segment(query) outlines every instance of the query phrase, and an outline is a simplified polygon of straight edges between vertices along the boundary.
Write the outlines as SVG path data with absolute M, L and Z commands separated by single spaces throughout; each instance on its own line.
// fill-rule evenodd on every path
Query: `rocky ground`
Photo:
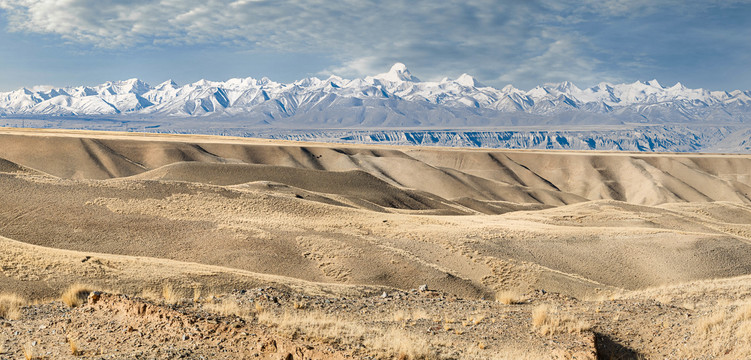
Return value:
M 374 359 L 491 358 L 533 358 L 545 354 L 561 358 L 595 358 L 594 335 L 585 327 L 573 332 L 556 330 L 546 335 L 533 325 L 531 308 L 549 295 L 538 295 L 519 304 L 504 304 L 492 301 L 466 300 L 434 291 L 397 291 L 386 295 L 358 298 L 332 298 L 311 296 L 270 288 L 257 288 L 224 295 L 175 300 L 151 300 L 124 295 L 93 292 L 81 306 L 70 308 L 60 300 L 23 307 L 18 320 L 0 320 L 0 359 L 28 358 L 39 359 L 73 358 L 118 359 L 179 359 L 230 359 L 249 358 L 282 359 L 325 359 L 348 358 Z
M 190 294 L 169 288 L 159 298 L 155 295 L 150 299 L 119 294 L 92 292 L 81 305 L 71 308 L 59 300 L 24 306 L 15 320 L 0 319 L 0 359 L 46 359 L 69 358 L 118 359 L 237 359 L 250 358 L 273 359 L 329 359 L 346 358 L 369 359 L 501 359 L 690 358 L 700 355 L 702 350 L 697 347 L 706 337 L 695 324 L 702 311 L 644 299 L 601 299 L 585 301 L 539 290 L 521 295 L 508 294 L 496 301 L 463 299 L 449 294 L 425 289 L 385 292 L 379 296 L 349 297 L 313 296 L 277 288 L 266 287 L 215 295 Z M 735 349 L 729 347 L 723 355 L 732 354 Z

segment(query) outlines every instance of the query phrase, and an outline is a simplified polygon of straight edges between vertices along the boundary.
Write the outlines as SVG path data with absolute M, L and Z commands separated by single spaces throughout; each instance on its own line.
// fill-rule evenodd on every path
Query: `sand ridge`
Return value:
M 326 145 L 252 140 L 213 141 L 204 137 L 150 136 L 64 133 L 17 134 L 8 130 L 0 136 L 0 156 L 5 158 L 0 181 L 4 187 L 1 235 L 20 241 L 54 248 L 160 258 L 209 264 L 318 282 L 411 288 L 428 282 L 442 290 L 470 297 L 489 297 L 505 289 L 529 290 L 542 287 L 576 296 L 617 288 L 630 289 L 750 273 L 751 261 L 740 255 L 749 248 L 749 222 L 749 156 L 622 154 L 429 149 Z M 733 216 L 698 216 L 696 206 Z M 23 167 L 38 170 L 35 174 L 16 172 Z
M 595 153 L 455 149 L 393 148 L 261 141 L 254 139 L 244 142 L 206 141 L 204 137 L 185 136 L 180 143 L 174 135 L 164 140 L 156 136 L 115 135 L 103 134 L 97 138 L 95 133 L 79 138 L 70 133 L 34 135 L 26 132 L 7 131 L 0 138 L 4 145 L 0 150 L 0 158 L 63 178 L 104 179 L 131 176 L 180 162 L 257 164 L 329 171 L 361 170 L 395 186 L 424 191 L 446 198 L 467 197 L 488 201 L 534 202 L 558 205 L 589 200 L 612 199 L 649 205 L 680 201 L 715 201 L 719 200 L 749 202 L 751 178 L 745 170 L 751 166 L 751 158 L 743 155 L 706 155 Z M 191 180 L 199 180 L 197 174 L 207 175 L 206 182 L 212 181 L 211 172 L 196 171 Z

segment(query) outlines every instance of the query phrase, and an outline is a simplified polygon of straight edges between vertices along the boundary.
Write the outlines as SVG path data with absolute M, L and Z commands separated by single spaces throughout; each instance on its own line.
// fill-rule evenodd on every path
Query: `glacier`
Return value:
M 108 82 L 97 86 L 24 88 L 0 94 L 0 126 L 233 135 L 280 139 L 356 143 L 485 147 L 498 148 L 701 152 L 748 152 L 751 147 L 751 90 L 715 91 L 688 88 L 679 83 L 665 87 L 656 80 L 626 84 L 602 83 L 584 90 L 569 82 L 541 85 L 527 91 L 509 85 L 499 89 L 487 86 L 468 74 L 436 81 L 422 81 L 411 73 L 404 64 L 397 63 L 388 72 L 351 80 L 332 75 L 325 79 L 313 77 L 280 84 L 267 78 L 236 78 L 221 82 L 202 80 L 181 86 L 171 80 L 152 86 L 138 79 Z

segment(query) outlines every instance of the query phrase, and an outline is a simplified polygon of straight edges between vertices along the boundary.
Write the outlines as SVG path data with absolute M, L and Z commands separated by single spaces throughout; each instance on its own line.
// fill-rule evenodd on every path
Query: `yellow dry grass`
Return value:
M 21 307 L 25 306 L 29 302 L 21 296 L 11 293 L 4 293 L 0 295 L 0 318 L 11 320 L 16 320 L 22 317 Z
M 751 302 L 747 302 L 739 307 L 736 311 L 736 319 L 741 320 L 746 320 L 751 319 Z
M 221 302 L 217 303 L 208 303 L 204 304 L 204 308 L 209 311 L 214 313 L 218 313 L 225 316 L 238 316 L 242 317 L 250 315 L 250 310 L 240 307 L 237 302 L 231 299 L 225 298 Z
M 297 310 L 302 310 L 306 308 L 307 306 L 305 303 L 301 302 L 300 302 L 295 301 L 294 303 L 293 301 L 293 308 Z
M 254 305 L 255 312 L 256 314 L 260 314 L 264 312 L 265 310 L 265 309 L 262 304 L 261 304 L 258 302 L 257 301 Z
M 577 333 L 588 330 L 592 327 L 590 324 L 584 321 L 576 319 L 566 315 L 560 314 L 557 310 L 552 308 L 550 305 L 544 304 L 535 308 L 532 313 L 532 321 L 533 327 L 537 328 L 542 335 L 552 335 L 560 333 Z
M 174 287 L 168 283 L 162 286 L 162 297 L 165 302 L 169 304 L 177 304 L 182 300 L 183 296 L 182 292 L 177 288 Z
M 469 321 L 471 321 L 473 325 L 477 325 L 479 324 L 485 319 L 486 315 L 482 314 L 477 314 L 471 317 L 470 317 Z
M 37 359 L 37 358 L 34 354 L 34 350 L 32 345 L 30 344 L 32 343 L 28 343 L 23 346 L 23 352 L 25 360 L 30 360 Z
M 548 322 L 548 313 L 550 310 L 550 305 L 540 305 L 533 310 L 532 314 L 532 318 L 533 326 L 538 327 L 542 326 Z
M 194 287 L 193 292 L 193 302 L 199 302 L 200 299 L 202 294 L 202 291 L 200 287 Z
M 354 344 L 360 344 L 375 351 L 388 358 L 407 359 L 431 359 L 436 357 L 427 338 L 396 328 L 390 328 L 384 332 L 364 326 L 356 321 L 342 318 L 315 311 L 297 311 L 292 313 L 288 312 L 280 315 L 269 312 L 258 313 L 258 321 L 267 325 L 276 327 L 282 332 L 292 335 L 303 334 L 308 337 L 325 342 L 340 342 Z
M 750 343 L 751 343 L 751 321 L 743 321 L 738 327 L 736 331 L 736 338 L 741 339 L 743 339 Z
M 79 348 L 77 343 L 74 339 L 69 337 L 67 340 L 70 347 L 71 354 L 74 356 L 79 356 L 83 355 L 83 351 Z
M 726 314 L 724 310 L 717 312 L 710 315 L 702 318 L 698 321 L 697 326 L 699 331 L 704 334 L 708 334 L 714 328 L 719 326 L 725 319 Z
M 524 301 L 523 297 L 517 292 L 511 291 L 503 291 L 496 294 L 495 299 L 496 301 L 507 305 L 518 304 Z
M 681 358 L 696 358 L 700 357 L 709 358 L 747 359 L 751 357 L 751 308 L 748 302 L 742 302 L 726 300 L 721 300 L 716 302 L 707 302 L 704 309 L 711 310 L 698 318 L 695 323 L 695 330 L 698 336 L 692 344 L 688 346 L 679 354 Z
M 89 295 L 93 290 L 90 286 L 82 284 L 74 284 L 68 288 L 62 293 L 61 297 L 61 301 L 71 308 L 81 306 L 87 299 Z

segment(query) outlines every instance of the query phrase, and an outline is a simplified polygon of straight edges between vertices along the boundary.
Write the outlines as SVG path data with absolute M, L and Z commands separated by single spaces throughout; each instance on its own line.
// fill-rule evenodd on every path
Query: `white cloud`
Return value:
M 342 64 L 331 67 L 320 72 L 319 74 L 324 76 L 335 75 L 346 77 L 356 77 L 365 74 L 375 74 L 384 72 L 382 61 L 378 57 L 372 56 L 364 57 L 346 61 Z
M 518 1 L 475 0 L 438 2 L 431 0 L 346 0 L 342 1 L 308 0 L 303 1 L 287 0 L 160 0 L 156 1 L 78 0 L 0 0 L 0 9 L 5 10 L 10 30 L 57 35 L 70 42 L 88 44 L 101 48 L 122 48 L 148 46 L 208 44 L 232 46 L 240 50 L 256 49 L 264 51 L 329 53 L 340 61 L 336 69 L 348 74 L 357 74 L 377 68 L 381 71 L 397 60 L 431 69 L 437 60 L 454 71 L 471 71 L 474 64 L 516 56 L 516 48 L 528 38 L 538 36 L 532 25 L 538 15 L 531 8 Z
M 617 78 L 610 74 L 597 71 L 601 61 L 581 50 L 587 48 L 586 44 L 582 44 L 583 39 L 574 35 L 550 32 L 545 32 L 543 39 L 534 39 L 534 48 L 542 48 L 539 54 L 529 57 L 512 69 L 497 78 L 499 82 L 513 83 L 526 78 L 539 79 L 542 71 L 547 82 L 573 81 L 580 86 L 586 86 L 603 81 L 618 82 L 623 79 Z M 539 42 L 544 44 L 537 44 Z
M 511 82 L 523 88 L 540 82 L 565 79 L 583 82 L 604 80 L 603 61 L 598 60 L 597 50 L 588 42 L 585 33 L 577 32 L 572 25 L 592 17 L 617 17 L 640 16 L 670 5 L 680 5 L 681 0 L 652 1 L 588 0 L 583 1 L 563 0 L 475 0 L 453 1 L 416 0 L 158 0 L 0 0 L 0 8 L 8 19 L 9 30 L 58 36 L 66 41 L 106 49 L 194 45 L 222 46 L 242 51 L 250 51 L 330 54 L 335 65 L 325 71 L 347 76 L 358 76 L 385 71 L 395 61 L 405 62 L 421 78 L 430 79 L 442 75 L 456 76 L 466 71 L 485 81 Z M 693 4 L 700 4 L 699 0 L 686 0 Z

